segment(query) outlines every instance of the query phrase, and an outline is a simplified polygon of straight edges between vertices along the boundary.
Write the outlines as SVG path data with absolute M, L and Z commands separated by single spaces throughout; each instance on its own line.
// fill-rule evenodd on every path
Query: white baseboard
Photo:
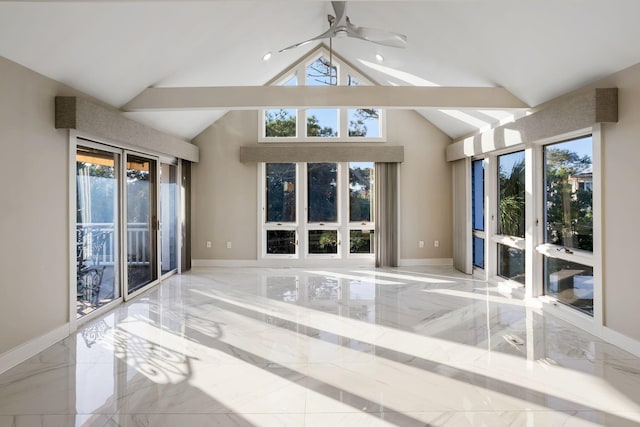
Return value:
M 373 267 L 374 263 L 373 259 L 357 259 L 352 259 L 341 260 L 323 259 L 307 259 L 303 260 L 295 259 L 273 259 L 251 260 L 196 259 L 192 260 L 192 267 L 263 267 L 267 268 L 272 267 L 311 267 L 316 266 L 357 267 L 362 266 L 369 267 Z M 399 262 L 399 267 L 414 266 L 452 266 L 453 262 L 452 258 L 434 258 L 428 259 L 401 259 Z
M 374 260 L 360 259 L 348 259 L 344 260 L 332 259 L 307 259 L 303 260 L 297 259 L 273 259 L 251 260 L 204 260 L 192 260 L 192 267 L 233 267 L 240 268 L 247 267 L 280 268 L 286 267 L 293 268 L 302 268 L 325 267 L 329 266 L 338 268 L 343 267 L 349 267 L 353 268 L 362 267 L 369 267 L 373 268 L 374 264 Z
M 607 327 L 603 327 L 602 332 L 602 336 L 601 338 L 615 345 L 632 354 L 637 357 L 640 357 L 640 341 L 636 340 L 625 335 L 612 329 Z
M 70 330 L 70 325 L 66 323 L 43 335 L 35 338 L 12 349 L 4 353 L 0 354 L 0 374 L 10 369 L 41 352 L 52 345 L 69 336 Z
M 416 266 L 453 266 L 453 258 L 426 258 L 424 259 L 399 259 L 399 267 Z
M 543 312 L 551 314 L 567 322 L 592 334 L 597 337 L 622 349 L 640 358 L 640 341 L 639 341 L 605 326 L 597 325 L 592 317 L 576 312 L 575 310 L 557 302 L 549 297 L 542 296 L 535 298 L 541 305 Z
M 192 267 L 255 267 L 259 266 L 257 260 L 225 260 L 213 259 L 215 260 L 207 259 L 192 259 Z

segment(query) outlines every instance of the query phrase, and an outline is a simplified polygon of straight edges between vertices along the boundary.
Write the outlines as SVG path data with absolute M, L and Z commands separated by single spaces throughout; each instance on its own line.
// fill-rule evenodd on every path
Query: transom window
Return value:
M 327 142 L 384 141 L 383 111 L 370 105 L 359 108 L 311 108 L 303 110 L 282 106 L 281 108 L 260 110 L 259 142 Z M 324 49 L 320 49 L 317 54 L 293 67 L 282 75 L 274 84 L 286 86 L 364 86 L 372 84 L 363 75 L 334 57 L 330 57 Z

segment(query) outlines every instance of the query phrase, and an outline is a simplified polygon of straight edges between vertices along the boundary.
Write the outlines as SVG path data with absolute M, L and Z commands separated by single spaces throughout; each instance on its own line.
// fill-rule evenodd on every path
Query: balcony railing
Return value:
M 83 258 L 86 262 L 90 262 L 97 265 L 113 265 L 115 261 L 115 257 L 117 246 L 117 238 L 113 223 L 84 223 L 77 225 L 78 245 L 82 245 Z M 148 265 L 150 261 L 149 234 L 149 225 L 146 223 L 127 223 L 127 261 L 129 265 Z M 94 243 L 102 233 L 106 237 L 103 245 L 97 246 Z

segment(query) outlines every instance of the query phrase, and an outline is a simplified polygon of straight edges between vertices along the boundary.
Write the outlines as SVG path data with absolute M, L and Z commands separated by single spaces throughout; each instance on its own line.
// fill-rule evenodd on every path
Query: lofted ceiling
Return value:
M 0 55 L 93 96 L 120 109 L 148 87 L 241 86 L 264 85 L 318 45 L 320 41 L 278 54 L 278 50 L 321 33 L 328 28 L 327 14 L 332 12 L 330 1 L 270 0 L 128 1 L 124 0 L 82 1 L 0 1 Z M 333 50 L 380 85 L 465 87 L 502 86 L 531 107 L 639 62 L 640 0 L 485 0 L 355 1 L 347 2 L 347 14 L 355 25 L 380 28 L 406 34 L 409 40 L 406 49 L 391 48 L 351 38 L 335 38 Z M 126 112 L 129 117 L 190 140 L 223 115 L 221 110 L 165 111 Z M 509 118 L 510 111 L 428 108 L 418 112 L 454 139 Z M 269 62 L 262 59 L 266 52 L 274 52 Z M 375 54 L 382 54 L 384 62 L 376 61 Z

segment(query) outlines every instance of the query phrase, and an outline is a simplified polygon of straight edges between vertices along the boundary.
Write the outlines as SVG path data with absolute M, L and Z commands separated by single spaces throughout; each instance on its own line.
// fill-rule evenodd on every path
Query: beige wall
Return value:
M 0 148 L 3 160 L 0 169 L 0 268 L 2 275 L 0 286 L 0 354 L 67 323 L 69 310 L 68 235 L 68 131 L 54 129 L 54 96 L 76 94 L 64 86 L 0 57 Z
M 254 163 L 241 164 L 239 160 L 239 150 L 241 146 L 255 143 L 258 133 L 258 120 L 256 111 L 231 111 L 192 141 L 200 148 L 200 162 L 193 165 L 192 174 L 192 259 L 244 260 L 255 260 L 257 256 L 257 169 Z M 211 249 L 206 248 L 206 241 L 212 241 Z M 230 241 L 233 247 L 228 250 L 226 245 Z
M 237 111 L 229 113 L 193 140 L 200 149 L 200 162 L 194 166 L 193 186 L 193 258 L 201 260 L 257 260 L 257 201 L 258 187 L 257 167 L 255 163 L 242 164 L 239 160 L 239 147 L 257 144 L 258 126 L 257 112 L 252 111 Z M 389 144 L 405 146 L 405 161 L 401 167 L 401 259 L 452 258 L 452 228 L 451 175 L 450 166 L 445 160 L 445 147 L 451 142 L 449 138 L 414 111 L 390 110 L 388 114 L 387 123 Z M 433 240 L 440 240 L 440 248 L 433 248 Z M 425 240 L 425 248 L 419 249 L 418 240 Z M 207 249 L 205 243 L 212 240 L 212 249 Z M 232 248 L 227 250 L 226 241 L 232 241 Z
M 451 139 L 414 111 L 396 110 L 389 110 L 387 115 L 388 139 L 391 143 L 405 146 L 405 159 L 400 168 L 400 259 L 429 259 L 452 258 L 453 252 L 453 235 L 452 222 L 453 212 L 451 191 L 452 187 L 452 177 L 451 166 L 445 159 L 445 150 Z M 419 240 L 426 242 L 424 248 L 419 248 Z M 434 240 L 439 240 L 439 247 L 434 247 Z

